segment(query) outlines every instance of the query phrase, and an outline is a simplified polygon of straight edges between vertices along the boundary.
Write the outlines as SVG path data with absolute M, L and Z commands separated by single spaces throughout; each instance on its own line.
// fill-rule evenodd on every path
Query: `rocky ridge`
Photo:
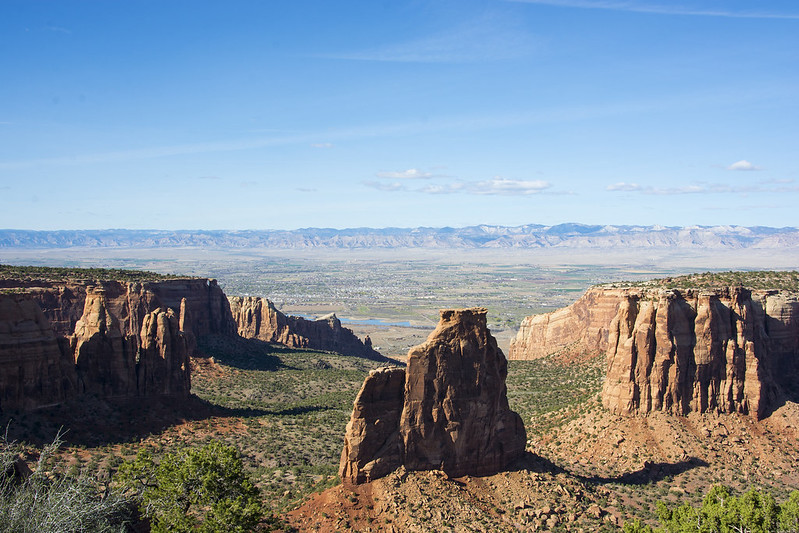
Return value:
M 341 322 L 334 313 L 314 320 L 308 320 L 301 317 L 288 316 L 279 311 L 269 299 L 260 297 L 244 297 L 234 296 L 228 298 L 231 312 L 239 335 L 245 338 L 253 338 L 269 342 L 277 343 L 296 348 L 304 348 L 343 353 L 371 359 L 384 359 L 378 352 L 374 350 L 368 337 L 363 342 L 349 329 L 342 326 Z
M 557 352 L 593 356 L 605 354 L 607 358 L 607 375 L 602 394 L 603 403 L 612 413 L 627 414 L 662 411 L 680 414 L 691 412 L 738 412 L 761 418 L 777 405 L 782 393 L 799 369 L 799 301 L 795 292 L 780 290 L 749 290 L 742 287 L 724 287 L 713 289 L 667 289 L 656 287 L 594 287 L 570 307 L 555 312 L 526 318 L 510 349 L 510 359 L 533 359 Z
M 590 225 L 566 223 L 555 225 L 528 224 L 514 227 L 487 225 L 452 228 L 419 227 L 415 228 L 350 228 L 346 229 L 308 228 L 293 230 L 232 231 L 96 230 L 44 231 L 20 230 L 0 230 L 0 248 L 56 248 L 79 247 L 112 248 L 122 247 L 151 248 L 196 246 L 201 247 L 304 249 L 316 248 L 339 249 L 393 248 L 476 249 L 515 248 L 528 249 L 566 248 L 621 249 L 639 248 L 646 249 L 706 249 L 723 250 L 796 248 L 799 244 L 799 230 L 792 228 L 749 227 L 737 226 L 688 226 L 682 227 L 606 225 Z
M 425 343 L 409 350 L 407 369 L 381 369 L 372 371 L 365 381 L 355 401 L 352 416 L 347 428 L 340 469 L 342 481 L 357 484 L 377 479 L 402 466 L 409 470 L 440 470 L 452 477 L 467 475 L 486 475 L 498 472 L 523 455 L 526 442 L 526 434 L 520 416 L 509 409 L 506 389 L 507 361 L 488 330 L 485 308 L 442 310 L 440 322 Z
M 190 389 L 189 359 L 194 345 L 189 299 L 181 297 L 174 309 L 165 305 L 150 284 L 128 283 L 114 281 L 61 283 L 57 282 L 23 283 L 9 291 L 10 280 L 2 280 L 6 292 L 0 295 L 0 355 L 0 410 L 26 410 L 49 405 L 85 395 L 103 398 L 123 398 L 165 396 L 188 396 Z M 198 298 L 185 293 L 192 299 L 201 321 L 205 315 Z
M 276 310 L 268 300 L 258 298 L 234 299 L 236 313 L 231 312 L 231 304 L 215 280 L 199 278 L 146 279 L 143 273 L 119 271 L 134 280 L 86 279 L 72 271 L 70 277 L 21 276 L 13 267 L 14 275 L 0 276 L 0 410 L 27 410 L 56 404 L 85 395 L 101 398 L 132 398 L 162 396 L 183 397 L 190 394 L 190 356 L 194 354 L 197 337 L 212 335 L 227 337 L 238 335 L 298 347 L 333 351 L 376 359 L 383 358 L 367 343 L 363 343 L 335 317 L 316 321 L 286 316 Z M 246 316 L 255 321 L 256 327 L 245 327 Z

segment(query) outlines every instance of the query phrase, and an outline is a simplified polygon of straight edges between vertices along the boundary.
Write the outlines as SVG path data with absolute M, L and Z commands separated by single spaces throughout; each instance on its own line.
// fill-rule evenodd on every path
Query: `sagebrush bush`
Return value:
M 60 434 L 53 441 L 42 449 L 35 470 L 29 475 L 18 475 L 15 466 L 23 450 L 19 444 L 8 441 L 6 437 L 0 438 L 0 531 L 18 533 L 122 532 L 130 519 L 131 503 L 118 492 L 110 490 L 101 491 L 94 479 L 87 476 L 71 476 L 60 471 L 60 466 L 54 458 L 54 454 L 61 444 Z

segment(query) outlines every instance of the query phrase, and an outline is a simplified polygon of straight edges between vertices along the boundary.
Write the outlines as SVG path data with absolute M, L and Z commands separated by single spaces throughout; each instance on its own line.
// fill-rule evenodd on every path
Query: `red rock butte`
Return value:
M 409 351 L 407 369 L 389 368 L 374 370 L 366 379 L 355 401 L 352 416 L 347 428 L 339 475 L 345 483 L 363 483 L 384 476 L 400 466 L 410 470 L 441 470 L 451 477 L 492 474 L 502 470 L 525 453 L 526 435 L 521 418 L 509 408 L 506 389 L 507 361 L 487 327 L 485 308 L 442 310 L 439 324 L 424 343 Z

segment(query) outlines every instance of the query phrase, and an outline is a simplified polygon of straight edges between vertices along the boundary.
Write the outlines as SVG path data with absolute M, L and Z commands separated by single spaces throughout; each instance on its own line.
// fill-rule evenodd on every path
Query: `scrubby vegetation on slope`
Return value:
M 100 533 L 124 532 L 131 520 L 134 503 L 118 490 L 107 487 L 103 490 L 95 478 L 89 473 L 77 475 L 62 471 L 64 464 L 56 459 L 55 453 L 61 444 L 60 435 L 56 435 L 54 441 L 42 448 L 31 472 L 23 459 L 29 451 L 27 447 L 15 442 L 9 442 L 5 437 L 0 440 L 0 530 L 10 533 L 44 532 L 79 533 L 90 531 Z
M 670 289 L 712 289 L 726 287 L 742 286 L 753 290 L 776 290 L 799 291 L 799 272 L 795 271 L 727 271 L 725 272 L 708 272 L 643 281 L 627 282 L 616 282 L 599 285 L 610 287 L 646 287 Z
M 33 280 L 59 281 L 78 280 L 107 280 L 133 282 L 142 282 L 169 279 L 185 278 L 187 276 L 181 276 L 144 271 L 119 269 L 89 268 L 48 267 L 32 266 L 16 266 L 0 264 L 0 279 Z

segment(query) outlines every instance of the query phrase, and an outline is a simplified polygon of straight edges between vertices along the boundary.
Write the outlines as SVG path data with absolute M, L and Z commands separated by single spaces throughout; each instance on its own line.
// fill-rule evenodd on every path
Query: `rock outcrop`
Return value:
M 799 370 L 799 302 L 796 294 L 775 290 L 750 291 L 741 286 L 708 290 L 676 290 L 657 288 L 594 288 L 569 308 L 545 316 L 528 318 L 512 346 L 511 354 L 516 359 L 539 357 L 569 347 L 592 354 L 606 353 L 608 367 L 602 395 L 603 405 L 616 414 L 640 414 L 657 411 L 685 414 L 689 412 L 745 413 L 758 418 L 765 416 Z
M 388 369 L 372 372 L 359 392 L 347 431 L 340 469 L 341 478 L 347 483 L 361 483 L 380 477 L 403 464 L 408 470 L 442 470 L 450 476 L 485 475 L 502 470 L 524 453 L 526 434 L 521 418 L 509 409 L 506 390 L 507 362 L 486 325 L 486 310 L 480 308 L 441 311 L 441 321 L 425 343 L 410 350 L 407 369 Z M 404 385 L 400 396 L 399 385 L 402 381 Z
M 124 335 L 140 332 L 142 316 L 158 307 L 168 307 L 178 312 L 185 298 L 188 315 L 188 327 L 196 337 L 211 334 L 234 335 L 236 331 L 227 298 L 215 280 L 200 278 L 175 278 L 152 281 L 132 282 L 112 280 L 71 280 L 67 281 L 0 279 L 0 288 L 26 294 L 39 305 L 57 335 L 64 337 L 74 334 L 78 320 L 83 317 L 87 294 L 101 290 L 104 295 L 104 305 L 111 315 L 117 318 L 121 330 Z
M 56 282 L 44 280 L 29 280 L 16 283 L 7 279 L 3 281 L 4 294 L 0 294 L 0 410 L 27 410 L 58 403 L 84 395 L 106 398 L 126 398 L 160 396 L 187 396 L 190 391 L 189 357 L 194 347 L 193 325 L 205 331 L 233 331 L 233 323 L 229 313 L 213 314 L 215 308 L 224 310 L 228 300 L 212 280 L 165 280 L 161 282 L 133 283 L 106 280 Z M 180 299 L 171 297 L 176 286 L 184 288 L 194 284 L 199 293 Z M 167 306 L 157 294 L 162 293 L 175 307 Z M 193 320 L 192 304 L 200 318 Z M 222 294 L 222 299 L 215 298 L 214 293 Z
M 171 308 L 159 308 L 145 316 L 140 334 L 140 345 L 136 375 L 137 391 L 142 395 L 176 395 L 183 394 L 190 390 L 190 358 L 192 347 L 192 335 L 185 329 L 187 306 L 184 299 L 180 316 Z
M 370 342 L 366 343 L 362 341 L 348 328 L 343 327 L 340 320 L 333 314 L 314 320 L 308 320 L 301 317 L 288 316 L 277 310 L 272 302 L 266 298 L 256 297 L 235 297 L 228 297 L 231 312 L 239 335 L 246 338 L 253 338 L 297 348 L 305 348 L 328 351 L 372 359 L 383 360 L 383 356 L 373 349 Z
M 0 409 L 9 406 L 15 409 L 30 409 L 40 406 L 60 403 L 73 394 L 75 389 L 74 362 L 61 351 L 57 337 L 41 309 L 35 302 L 23 295 L 12 295 L 0 295 Z
M 573 304 L 565 308 L 544 314 L 530 316 L 523 319 L 518 334 L 510 341 L 509 360 L 523 360 L 536 359 L 566 349 L 587 354 L 597 355 L 607 350 L 608 334 L 608 326 L 616 314 L 620 300 L 624 299 L 628 291 L 624 289 L 601 289 L 591 288 Z
M 338 352 L 347 355 L 385 360 L 369 343 L 362 342 L 333 315 L 314 321 L 282 315 L 266 298 L 227 298 L 215 280 L 198 278 L 174 278 L 145 281 L 13 278 L 0 278 L 0 410 L 26 410 L 57 403 L 83 395 L 105 398 L 128 398 L 152 396 L 187 396 L 190 392 L 190 356 L 195 350 L 195 339 L 206 335 L 241 336 L 298 347 Z
M 400 432 L 400 421 L 403 409 L 406 374 L 403 368 L 388 367 L 373 370 L 365 380 L 355 400 L 351 419 L 346 428 L 345 443 L 340 468 L 340 477 L 347 482 L 358 484 L 374 480 L 389 474 L 403 463 L 402 452 L 403 448 Z

